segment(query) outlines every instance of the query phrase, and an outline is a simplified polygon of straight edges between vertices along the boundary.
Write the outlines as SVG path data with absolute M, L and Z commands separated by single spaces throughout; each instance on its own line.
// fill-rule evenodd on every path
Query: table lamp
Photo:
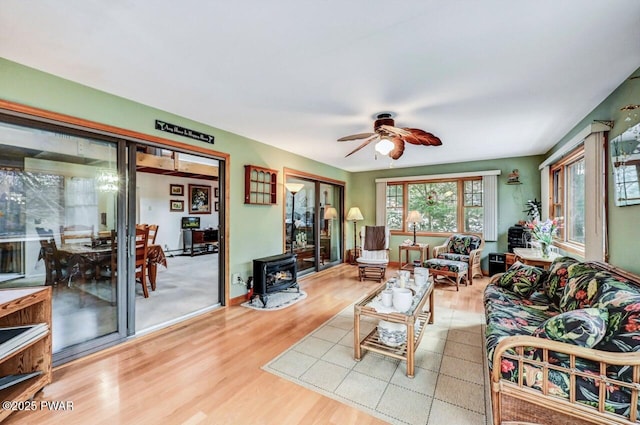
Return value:
M 359 208 L 357 207 L 351 207 L 347 215 L 347 221 L 353 221 L 354 225 L 354 253 L 357 245 L 356 240 L 357 231 L 356 226 L 356 221 L 364 220 L 364 218 Z
M 295 226 L 294 222 L 295 204 L 295 194 L 299 192 L 305 185 L 301 183 L 286 183 L 285 186 L 288 191 L 292 193 L 292 206 L 291 225 L 290 250 L 293 255 L 294 249 L 294 234 Z
M 417 223 L 422 222 L 423 218 L 421 213 L 418 211 L 414 210 L 409 212 L 408 216 L 406 221 L 409 223 L 413 223 L 413 246 L 417 245 L 416 240 L 416 231 Z

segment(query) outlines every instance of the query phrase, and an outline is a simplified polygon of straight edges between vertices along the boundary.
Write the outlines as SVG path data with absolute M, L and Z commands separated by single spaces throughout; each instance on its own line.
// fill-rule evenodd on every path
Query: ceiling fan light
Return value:
M 375 146 L 375 150 L 379 153 L 383 155 L 387 155 L 393 150 L 394 146 L 393 142 L 386 138 L 382 138 Z

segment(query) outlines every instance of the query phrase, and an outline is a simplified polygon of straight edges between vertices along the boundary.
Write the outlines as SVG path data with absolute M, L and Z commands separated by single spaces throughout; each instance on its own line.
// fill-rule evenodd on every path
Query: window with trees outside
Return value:
M 423 220 L 417 227 L 417 232 L 423 234 L 438 234 L 460 232 L 482 233 L 484 216 L 483 201 L 483 183 L 480 177 L 447 180 L 399 182 L 389 183 L 386 190 L 386 224 L 393 233 L 408 232 L 410 223 L 406 223 L 406 217 L 409 211 L 417 210 L 422 214 Z
M 561 160 L 550 166 L 550 178 L 552 201 L 550 208 L 550 216 L 559 219 L 561 224 L 557 239 L 557 243 L 578 252 L 584 252 L 585 236 L 585 167 L 584 150 L 582 146 Z

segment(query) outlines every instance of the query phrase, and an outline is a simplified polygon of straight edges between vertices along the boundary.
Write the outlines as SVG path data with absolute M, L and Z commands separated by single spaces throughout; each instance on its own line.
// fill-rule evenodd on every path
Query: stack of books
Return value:
M 24 347 L 41 338 L 49 332 L 49 327 L 47 323 L 40 323 L 36 324 L 9 327 L 0 327 L 0 360 L 14 353 Z M 4 376 L 0 377 L 0 391 L 36 376 L 41 375 L 43 371 L 34 371 L 27 373 Z
M 0 327 L 0 359 L 5 357 L 15 352 L 46 335 L 49 331 L 48 323 L 39 323 L 37 324 L 8 327 Z

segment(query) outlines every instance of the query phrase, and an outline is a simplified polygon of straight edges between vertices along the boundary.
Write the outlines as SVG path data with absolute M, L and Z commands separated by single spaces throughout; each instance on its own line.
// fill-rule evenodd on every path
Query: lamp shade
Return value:
M 326 220 L 336 219 L 337 217 L 337 212 L 336 208 L 332 207 L 327 207 L 325 210 L 323 218 Z
M 348 213 L 347 216 L 347 221 L 355 221 L 364 220 L 364 218 L 359 208 L 357 207 L 354 207 L 350 208 Z
M 410 223 L 414 223 L 421 222 L 423 219 L 422 215 L 419 211 L 413 210 L 415 211 L 410 211 L 407 217 L 407 219 L 406 221 Z
M 285 185 L 286 189 L 290 191 L 293 195 L 294 194 L 300 191 L 304 186 L 304 184 L 300 183 L 286 183 Z

